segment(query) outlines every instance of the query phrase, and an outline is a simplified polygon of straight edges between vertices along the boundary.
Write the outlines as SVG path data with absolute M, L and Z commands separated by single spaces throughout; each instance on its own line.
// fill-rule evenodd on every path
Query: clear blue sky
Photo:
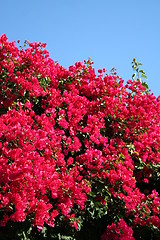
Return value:
M 151 90 L 156 96 L 160 95 L 160 0 L 69 0 L 29 0 L 25 1 L 21 0 L 0 0 L 0 13 L 1 17 L 0 30 L 0 35 L 5 33 L 10 41 L 19 39 L 23 42 L 26 39 L 30 41 L 39 41 L 47 43 L 47 49 L 52 59 L 57 61 L 62 65 L 67 68 L 72 65 L 77 61 L 82 61 L 91 57 L 94 62 L 94 66 L 96 70 L 105 67 L 109 73 L 112 66 L 116 68 L 119 75 L 125 80 L 131 78 L 132 74 L 131 61 L 135 56 L 139 62 L 143 63 L 143 68 L 148 78 L 148 83 Z

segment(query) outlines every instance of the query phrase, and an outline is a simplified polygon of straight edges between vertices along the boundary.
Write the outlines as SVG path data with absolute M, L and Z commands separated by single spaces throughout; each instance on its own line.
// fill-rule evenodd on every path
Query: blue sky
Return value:
M 148 84 L 151 90 L 156 96 L 160 95 L 160 0 L 67 0 L 29 0 L 25 1 L 19 0 L 2 0 L 0 3 L 1 14 L 0 35 L 5 33 L 10 41 L 21 39 L 22 43 L 26 39 L 31 42 L 35 41 L 39 41 L 47 43 L 47 49 L 52 59 L 57 61 L 62 65 L 67 68 L 72 65 L 77 61 L 82 61 L 91 57 L 94 62 L 94 66 L 96 70 L 105 67 L 109 73 L 112 67 L 116 68 L 118 73 L 125 81 L 131 77 L 133 73 L 131 66 L 132 59 L 136 57 L 138 61 L 143 64 L 143 68 L 148 78 Z

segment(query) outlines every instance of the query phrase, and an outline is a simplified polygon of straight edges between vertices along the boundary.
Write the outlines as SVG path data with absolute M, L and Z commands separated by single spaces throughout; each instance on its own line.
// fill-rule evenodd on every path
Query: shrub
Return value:
M 105 69 L 99 70 L 96 76 L 92 61 L 78 62 L 67 70 L 49 58 L 45 44 L 39 43 L 30 43 L 26 41 L 24 47 L 16 47 L 16 42 L 9 42 L 6 36 L 2 35 L 0 39 L 0 171 L 0 222 L 1 228 L 0 235 L 1 239 L 22 239 L 26 240 L 51 239 L 146 239 L 146 234 L 152 239 L 160 239 L 160 188 L 160 98 L 151 94 L 146 83 L 141 81 L 140 76 L 145 77 L 144 72 L 139 69 L 139 65 L 134 58 L 133 67 L 138 74 L 138 79 L 130 80 L 125 84 L 113 69 L 111 74 L 107 74 Z

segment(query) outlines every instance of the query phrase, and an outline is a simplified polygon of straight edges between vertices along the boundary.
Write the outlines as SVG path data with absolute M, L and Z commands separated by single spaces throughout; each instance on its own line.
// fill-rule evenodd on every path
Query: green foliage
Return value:
M 149 90 L 148 84 L 145 82 L 147 79 L 147 77 L 144 70 L 140 68 L 142 65 L 139 61 L 138 63 L 135 57 L 132 62 L 132 68 L 134 72 L 134 75 L 133 73 L 132 78 L 133 80 L 142 82 L 143 87 L 147 88 L 146 89 L 146 92 L 150 91 Z M 145 79 L 145 81 L 140 80 L 142 79 Z

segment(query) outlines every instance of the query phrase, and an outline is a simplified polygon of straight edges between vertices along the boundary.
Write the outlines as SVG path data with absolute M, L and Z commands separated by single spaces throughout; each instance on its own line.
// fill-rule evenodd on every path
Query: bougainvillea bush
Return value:
M 17 47 L 15 42 L 9 42 L 6 36 L 2 35 L 0 39 L 0 239 L 21 239 L 25 240 L 54 239 L 98 240 L 160 239 L 160 105 L 160 97 L 155 97 L 147 88 L 140 78 L 130 80 L 125 84 L 113 69 L 109 75 L 105 69 L 100 69 L 96 76 L 91 59 L 83 63 L 78 62 L 66 69 L 50 59 L 44 43 L 30 43 L 26 41 L 24 47 Z M 140 73 L 139 69 L 135 67 L 136 71 Z M 135 66 L 139 66 L 135 60 Z

